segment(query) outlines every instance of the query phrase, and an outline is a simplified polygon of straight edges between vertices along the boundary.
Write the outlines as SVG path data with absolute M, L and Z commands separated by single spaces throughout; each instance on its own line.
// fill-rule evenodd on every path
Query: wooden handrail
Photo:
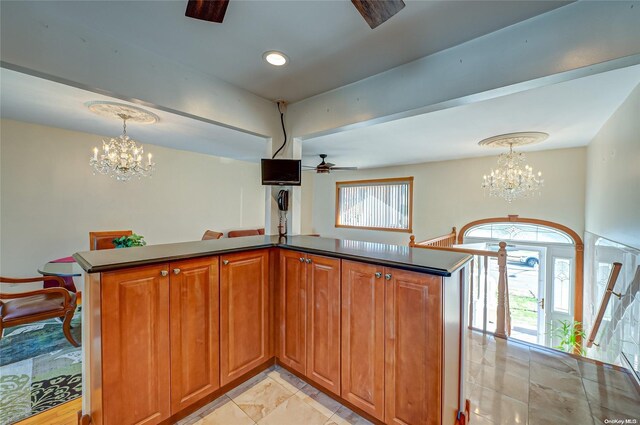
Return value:
M 422 245 L 417 244 L 413 247 L 418 248 L 437 250 L 445 251 L 462 253 L 466 253 L 472 255 L 491 257 L 498 258 L 498 252 L 492 251 L 474 249 L 455 247 L 438 247 L 436 246 Z
M 612 293 L 619 297 L 620 295 L 612 292 L 620 272 L 622 264 L 618 262 L 614 262 L 608 280 L 607 286 L 602 298 L 601 304 L 586 345 L 589 349 L 593 345 L 598 332 Z
M 506 248 L 507 244 L 503 241 L 499 243 L 499 249 L 497 252 L 493 251 L 473 249 L 458 247 L 446 247 L 430 245 L 429 243 L 437 240 L 443 240 L 446 236 L 441 237 L 422 242 L 416 243 L 413 234 L 410 238 L 410 247 L 453 252 L 464 253 L 476 256 L 481 256 L 485 257 L 485 288 L 487 278 L 486 274 L 487 270 L 487 261 L 489 257 L 497 258 L 499 272 L 498 279 L 498 288 L 497 311 L 496 328 L 495 335 L 499 337 L 506 338 L 511 334 L 511 319 L 509 301 L 507 275 L 507 255 Z M 486 308 L 486 291 L 485 289 L 485 310 Z M 484 319 L 486 322 L 486 312 Z M 470 317 L 473 313 L 474 312 L 470 312 Z M 486 331 L 486 325 L 484 330 Z
M 427 240 L 416 243 L 415 240 L 415 236 L 411 234 L 410 239 L 409 246 L 412 247 L 419 245 L 422 246 L 451 247 L 456 243 L 457 233 L 456 227 L 453 227 L 451 232 L 447 234 Z

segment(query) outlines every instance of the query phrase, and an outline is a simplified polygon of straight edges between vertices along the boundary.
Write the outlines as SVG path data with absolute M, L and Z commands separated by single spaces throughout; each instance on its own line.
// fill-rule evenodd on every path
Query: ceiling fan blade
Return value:
M 335 164 L 328 162 L 327 162 L 323 165 L 330 167 L 334 167 L 335 165 Z
M 353 4 L 369 25 L 372 30 L 389 19 L 405 7 L 405 3 L 401 0 L 352 0 Z
M 188 0 L 187 9 L 186 8 L 185 16 L 197 19 L 218 23 L 222 23 L 225 15 L 229 0 Z
M 355 167 L 332 167 L 331 169 L 332 171 L 337 170 L 356 170 L 359 168 Z

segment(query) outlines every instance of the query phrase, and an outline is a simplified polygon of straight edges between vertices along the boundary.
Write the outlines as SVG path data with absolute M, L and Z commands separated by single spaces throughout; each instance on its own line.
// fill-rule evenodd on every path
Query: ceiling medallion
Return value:
M 104 101 L 91 101 L 84 104 L 93 113 L 110 118 L 120 119 L 121 115 L 125 115 L 130 118 L 126 119 L 130 122 L 134 122 L 142 124 L 153 124 L 159 121 L 160 119 L 157 115 L 141 108 L 116 102 Z
M 546 133 L 542 132 L 517 132 L 515 133 L 511 133 L 499 135 L 484 139 L 477 144 L 481 146 L 500 147 L 521 146 L 538 143 L 545 140 L 550 136 Z
M 479 142 L 479 146 L 500 147 L 509 147 L 509 152 L 501 154 L 498 159 L 498 168 L 492 169 L 490 175 L 484 175 L 481 187 L 487 191 L 490 196 L 500 197 L 510 203 L 515 199 L 529 197 L 539 193 L 544 184 L 541 171 L 535 174 L 532 167 L 525 163 L 525 154 L 514 152 L 513 147 L 538 143 L 548 138 L 548 134 L 540 132 L 522 132 L 501 135 L 485 139 Z
M 155 164 L 152 160 L 152 153 L 148 154 L 145 162 L 144 158 L 144 146 L 127 136 L 127 121 L 145 124 L 152 124 L 159 120 L 159 116 L 140 108 L 113 102 L 89 102 L 85 105 L 93 112 L 99 115 L 123 120 L 123 133 L 116 138 L 103 139 L 101 151 L 95 146 L 89 162 L 95 173 L 105 174 L 119 181 L 127 181 L 134 177 L 140 178 L 151 176 L 155 168 Z

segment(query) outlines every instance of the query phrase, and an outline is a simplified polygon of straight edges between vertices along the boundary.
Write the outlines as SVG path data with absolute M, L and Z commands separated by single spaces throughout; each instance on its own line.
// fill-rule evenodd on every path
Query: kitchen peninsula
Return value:
M 465 267 L 471 259 L 470 255 L 367 242 L 300 236 L 257 236 L 76 253 L 74 257 L 86 272 L 83 341 L 84 374 L 83 389 L 83 414 L 95 425 L 171 424 L 277 362 L 293 373 L 374 422 L 388 424 L 453 424 L 464 405 L 461 355 L 464 339 Z

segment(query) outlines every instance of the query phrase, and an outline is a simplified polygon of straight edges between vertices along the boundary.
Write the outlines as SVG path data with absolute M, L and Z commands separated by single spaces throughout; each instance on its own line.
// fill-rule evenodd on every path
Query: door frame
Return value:
M 574 320 L 583 324 L 583 290 L 584 268 L 584 244 L 582 238 L 574 231 L 568 227 L 556 222 L 531 218 L 522 218 L 517 215 L 509 215 L 506 217 L 498 217 L 481 219 L 467 223 L 462 227 L 457 236 L 459 245 L 463 243 L 465 233 L 471 228 L 482 224 L 495 223 L 506 223 L 508 222 L 532 224 L 549 227 L 563 232 L 573 240 L 575 252 L 575 266 L 574 271 L 575 281 L 574 304 Z M 579 339 L 578 343 L 582 343 L 581 339 Z

